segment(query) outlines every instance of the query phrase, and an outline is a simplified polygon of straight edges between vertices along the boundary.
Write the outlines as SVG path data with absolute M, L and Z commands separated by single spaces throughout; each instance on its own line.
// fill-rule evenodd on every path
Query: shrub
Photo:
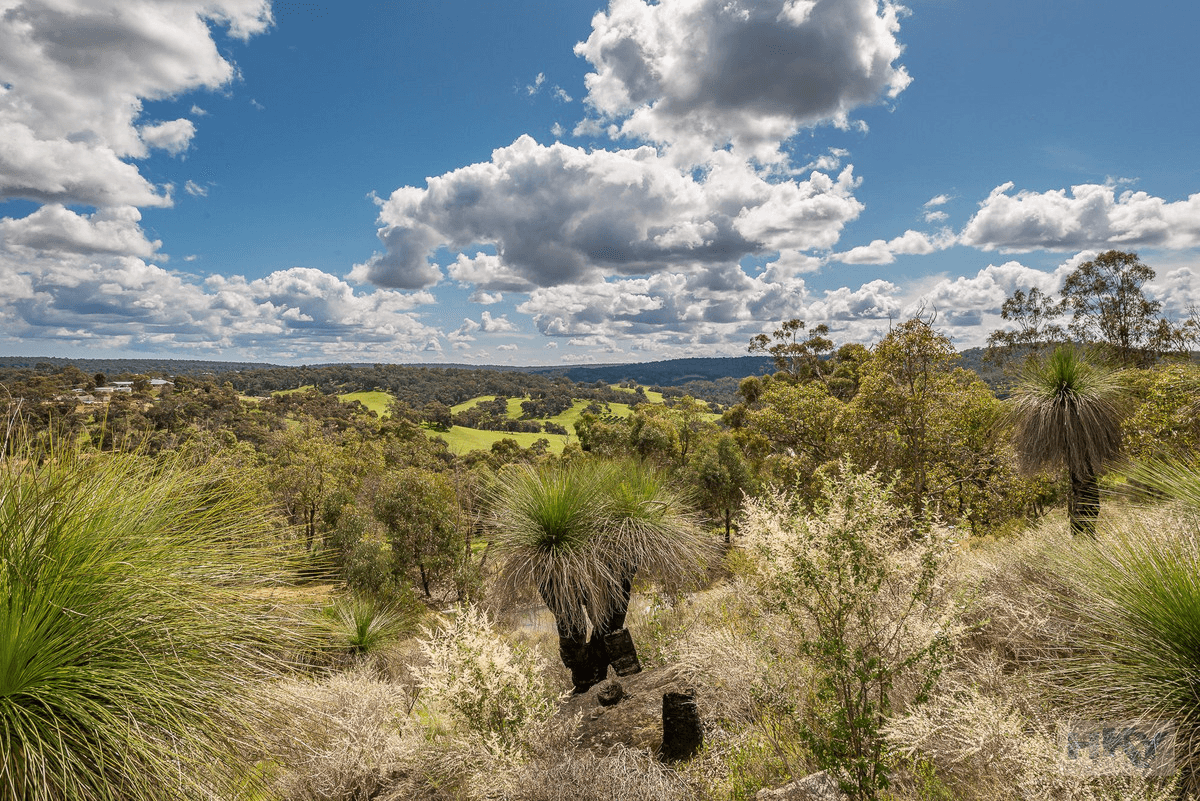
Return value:
M 249 589 L 270 579 L 282 563 L 268 545 L 265 519 L 233 481 L 220 482 L 203 469 L 127 455 L 81 455 L 65 451 L 39 464 L 9 459 L 0 468 L 0 637 L 0 796 L 41 801 L 232 797 L 237 793 L 240 737 L 254 711 L 240 702 L 256 684 L 286 667 L 281 649 L 301 645 L 295 629 L 264 611 Z
M 881 730 L 893 707 L 893 691 L 901 680 L 917 686 L 913 694 L 918 700 L 937 672 L 940 652 L 947 643 L 946 622 L 934 605 L 945 548 L 935 534 L 915 532 L 902 526 L 903 515 L 890 501 L 890 490 L 869 474 L 855 474 L 844 465 L 842 479 L 827 482 L 812 516 L 804 514 L 800 505 L 782 493 L 749 502 L 742 529 L 747 548 L 758 560 L 762 588 L 769 602 L 793 620 L 793 629 L 801 633 L 800 652 L 816 666 L 811 726 L 802 734 L 818 765 L 837 774 L 844 790 L 857 798 L 874 798 L 888 783 L 885 742 Z
M 543 678 L 544 666 L 536 655 L 507 642 L 496 633 L 487 615 L 472 606 L 462 607 L 448 624 L 437 630 L 426 629 L 421 645 L 429 664 L 413 668 L 422 688 L 422 703 L 432 714 L 445 714 L 453 734 L 479 740 L 492 753 L 512 752 L 518 748 L 529 727 L 536 727 L 548 720 L 555 710 L 555 700 Z

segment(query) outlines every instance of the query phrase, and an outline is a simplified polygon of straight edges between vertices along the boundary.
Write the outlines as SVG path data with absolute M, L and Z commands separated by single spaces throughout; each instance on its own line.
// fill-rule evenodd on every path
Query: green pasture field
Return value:
M 661 392 L 653 391 L 647 389 L 643 386 L 643 390 L 648 401 L 653 404 L 660 404 L 664 403 L 664 397 Z M 615 384 L 609 385 L 613 390 L 634 394 L 635 390 L 630 388 L 621 387 Z
M 314 385 L 305 385 L 300 387 L 286 390 L 277 390 L 271 393 L 273 395 L 288 395 L 309 390 L 314 389 Z
M 393 397 L 389 393 L 381 391 L 362 391 L 337 396 L 341 402 L 358 401 L 381 417 L 385 416 Z
M 538 439 L 548 439 L 550 452 L 558 454 L 562 452 L 567 441 L 575 439 L 573 433 L 567 436 L 542 433 L 487 431 L 456 426 L 452 426 L 448 431 L 439 431 L 432 428 L 425 428 L 426 436 L 443 438 L 448 444 L 450 451 L 458 455 L 462 455 L 474 450 L 490 450 L 492 444 L 506 438 L 514 439 L 523 448 L 531 447 Z
M 591 401 L 575 400 L 571 408 L 549 418 L 539 419 L 540 422 L 553 422 L 566 428 L 570 433 L 566 436 L 558 434 L 490 431 L 453 426 L 448 431 L 439 431 L 429 427 L 424 428 L 427 436 L 444 438 L 453 453 L 462 455 L 474 450 L 489 450 L 495 442 L 509 437 L 527 449 L 539 439 L 548 439 L 552 453 L 561 453 L 566 443 L 575 439 L 574 427 Z M 382 417 L 386 414 L 392 396 L 384 391 L 350 393 L 338 396 L 343 403 L 357 400 Z M 495 400 L 495 395 L 481 395 L 450 407 L 454 414 L 470 409 L 481 402 Z M 609 403 L 606 414 L 621 418 L 628 418 L 633 413 L 633 404 Z M 507 418 L 516 420 L 522 416 L 521 403 L 526 397 L 509 397 L 507 408 Z M 647 401 L 660 405 L 664 400 L 661 393 L 646 391 Z M 276 394 L 288 394 L 306 389 L 302 387 L 294 390 L 285 390 Z M 634 390 L 613 387 L 632 396 Z

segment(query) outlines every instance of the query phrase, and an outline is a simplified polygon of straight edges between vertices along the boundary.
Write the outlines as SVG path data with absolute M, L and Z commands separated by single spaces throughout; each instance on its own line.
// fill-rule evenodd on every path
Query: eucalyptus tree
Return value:
M 1016 448 L 1027 468 L 1066 467 L 1070 483 L 1068 510 L 1072 533 L 1093 536 L 1099 511 L 1099 475 L 1103 465 L 1119 453 L 1124 390 L 1117 371 L 1085 360 L 1075 348 L 1059 346 L 1047 360 L 1029 363 L 1021 374 L 1010 401 Z

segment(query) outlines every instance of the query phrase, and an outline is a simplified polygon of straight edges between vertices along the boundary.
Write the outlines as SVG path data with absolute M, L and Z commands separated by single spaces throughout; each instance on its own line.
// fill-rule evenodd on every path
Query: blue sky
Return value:
M 1200 6 L 1179 2 L 912 0 L 904 6 L 872 0 L 613 0 L 609 2 L 265 2 L 261 0 L 0 0 L 0 352 L 25 355 L 214 358 L 292 363 L 347 361 L 555 364 L 743 354 L 749 338 L 791 317 L 830 324 L 836 341 L 872 343 L 894 322 L 924 308 L 962 348 L 982 343 L 1014 288 L 1057 289 L 1073 266 L 1106 248 L 1136 250 L 1159 274 L 1150 289 L 1176 315 L 1200 302 L 1200 163 L 1197 152 Z

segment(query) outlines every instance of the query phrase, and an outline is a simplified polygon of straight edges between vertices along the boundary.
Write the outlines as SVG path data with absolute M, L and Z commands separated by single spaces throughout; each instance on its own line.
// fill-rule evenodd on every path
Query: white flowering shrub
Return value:
M 911 685 L 910 697 L 919 702 L 932 685 L 951 639 L 948 620 L 939 601 L 948 542 L 938 530 L 914 530 L 892 502 L 890 488 L 880 483 L 872 473 L 856 474 L 844 464 L 841 478 L 828 481 L 811 514 L 800 501 L 781 493 L 747 501 L 742 526 L 746 551 L 756 565 L 759 585 L 767 604 L 791 622 L 799 637 L 799 654 L 816 668 L 809 711 L 810 721 L 801 734 L 819 767 L 838 775 L 843 790 L 858 798 L 874 799 L 889 785 L 886 744 L 880 730 L 891 713 L 900 685 Z
M 420 644 L 429 664 L 413 668 L 421 687 L 421 701 L 430 713 L 443 715 L 457 734 L 477 737 L 493 751 L 509 751 L 520 744 L 527 732 L 548 721 L 556 709 L 555 697 L 544 680 L 544 665 L 536 654 L 504 640 L 495 630 L 488 616 L 474 606 L 465 606 L 447 624 L 436 630 L 426 629 Z

